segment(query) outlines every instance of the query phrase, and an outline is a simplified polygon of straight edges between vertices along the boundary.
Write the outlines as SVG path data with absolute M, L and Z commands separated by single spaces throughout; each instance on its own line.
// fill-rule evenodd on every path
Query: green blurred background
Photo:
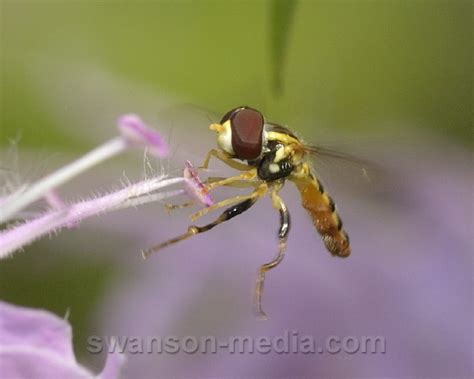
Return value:
M 61 148 L 83 147 L 77 137 L 71 138 L 66 128 L 57 126 L 44 103 L 46 87 L 39 92 L 33 66 L 50 62 L 65 67 L 77 63 L 76 69 L 85 63 L 99 65 L 114 75 L 118 75 L 162 93 L 221 112 L 238 104 L 251 104 L 277 120 L 292 124 L 302 119 L 316 118 L 334 129 L 377 128 L 381 120 L 414 121 L 428 133 L 438 132 L 458 141 L 466 141 L 470 134 L 472 20 L 471 3 L 467 1 L 237 1 L 99 1 L 2 1 L 1 31 L 2 75 L 2 141 L 21 132 L 21 146 Z M 50 91 L 55 91 L 58 79 L 52 74 L 48 81 Z
M 100 106 L 111 101 L 104 93 L 134 102 L 135 87 L 184 103 L 190 103 L 220 112 L 245 103 L 257 108 L 273 120 L 288 124 L 309 138 L 324 132 L 331 135 L 402 135 L 409 133 L 452 142 L 463 148 L 472 148 L 471 110 L 472 80 L 472 4 L 467 1 L 261 1 L 1 1 L 1 71 L 0 148 L 7 149 L 11 138 L 19 138 L 19 151 L 67 152 L 74 156 L 91 148 L 112 132 L 109 124 L 97 139 L 82 131 L 75 120 L 78 112 L 100 114 Z M 11 302 L 48 308 L 60 314 L 70 307 L 76 336 L 81 336 L 104 285 L 116 270 L 107 262 L 87 262 L 74 255 L 75 243 L 66 244 L 72 254 L 49 250 L 49 241 L 41 241 L 13 259 L 0 263 L 0 298 Z M 88 95 L 102 85 L 92 73 L 97 67 L 108 75 L 126 82 L 125 93 L 100 92 L 94 101 L 84 95 L 87 79 L 79 89 L 70 77 L 91 78 Z M 200 126 L 188 131 L 196 136 L 203 132 Z M 100 244 L 102 234 L 93 237 Z

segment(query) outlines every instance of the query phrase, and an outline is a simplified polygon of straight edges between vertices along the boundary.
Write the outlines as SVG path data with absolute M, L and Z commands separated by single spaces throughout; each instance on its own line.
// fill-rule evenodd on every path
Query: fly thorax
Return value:
M 265 152 L 262 158 L 258 164 L 258 168 L 257 172 L 260 179 L 267 181 L 271 181 L 284 178 L 290 175 L 294 167 L 290 159 L 285 152 L 285 148 L 283 144 L 275 141 L 268 141 Z

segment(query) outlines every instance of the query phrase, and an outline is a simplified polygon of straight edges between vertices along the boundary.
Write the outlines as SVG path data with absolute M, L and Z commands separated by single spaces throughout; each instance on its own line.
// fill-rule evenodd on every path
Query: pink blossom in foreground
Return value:
M 136 114 L 129 114 L 119 117 L 118 125 L 121 135 L 100 146 L 72 163 L 65 166 L 35 183 L 25 187 L 1 199 L 0 223 L 17 219 L 21 220 L 20 213 L 25 214 L 22 210 L 41 198 L 46 200 L 52 209 L 38 216 L 22 222 L 0 232 L 0 259 L 8 257 L 16 251 L 44 236 L 58 231 L 65 227 L 71 227 L 77 225 L 86 218 L 111 211 L 156 201 L 182 194 L 184 190 L 176 190 L 162 193 L 158 192 L 166 187 L 183 182 L 186 184 L 186 192 L 192 197 L 207 206 L 212 205 L 212 201 L 207 190 L 189 161 L 185 162 L 184 178 L 167 178 L 163 175 L 132 184 L 128 184 L 125 188 L 105 195 L 68 205 L 57 195 L 56 189 L 69 180 L 101 162 L 123 151 L 129 147 L 142 147 L 147 149 L 153 154 L 160 157 L 166 156 L 170 150 L 159 133 L 150 128 Z
M 8 257 L 17 250 L 26 246 L 38 239 L 46 235 L 59 231 L 63 228 L 77 225 L 82 221 L 90 217 L 116 210 L 140 205 L 149 202 L 159 201 L 182 194 L 184 190 L 177 190 L 165 192 L 156 192 L 169 186 L 181 183 L 185 180 L 182 178 L 166 178 L 162 176 L 157 178 L 147 179 L 137 183 L 131 184 L 120 190 L 105 195 L 101 197 L 93 198 L 73 204 L 67 207 L 61 209 L 49 211 L 33 219 L 24 222 L 4 231 L 0 232 L 0 259 Z
M 18 212 L 27 207 L 36 201 L 47 196 L 63 184 L 102 162 L 124 152 L 131 147 L 138 147 L 145 148 L 158 157 L 163 157 L 167 155 L 170 150 L 161 135 L 156 131 L 150 128 L 136 115 L 125 115 L 119 118 L 118 127 L 121 135 L 108 141 L 71 163 L 48 175 L 37 182 L 27 186 L 20 191 L 16 191 L 2 200 L 2 207 L 0 210 L 0 223 L 11 220 Z
M 92 198 L 67 206 L 63 204 L 37 217 L 20 223 L 9 229 L 0 232 L 0 259 L 9 257 L 16 251 L 49 234 L 59 232 L 61 229 L 79 225 L 79 223 L 88 218 L 113 211 L 126 208 L 133 207 L 147 203 L 159 201 L 186 193 L 206 206 L 213 205 L 212 200 L 204 184 L 200 179 L 190 161 L 185 161 L 184 178 L 167 178 L 163 176 L 147 179 L 136 183 L 130 184 L 119 190 L 100 197 Z M 185 190 L 179 189 L 161 192 L 164 188 L 185 182 Z
M 72 346 L 72 332 L 71 327 L 67 321 L 47 311 L 17 306 L 0 301 L 0 371 L 2 378 L 15 379 L 48 378 L 66 378 L 70 379 L 85 378 L 111 379 L 118 378 L 124 361 L 124 356 L 117 353 L 109 354 L 103 371 L 97 376 L 78 363 L 75 358 Z

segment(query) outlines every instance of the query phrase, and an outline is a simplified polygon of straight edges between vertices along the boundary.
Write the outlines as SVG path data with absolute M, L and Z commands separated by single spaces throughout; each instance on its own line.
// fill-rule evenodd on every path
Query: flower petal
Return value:
M 0 349 L 16 347 L 27 347 L 31 349 L 37 348 L 55 355 L 60 356 L 64 359 L 70 361 L 74 361 L 74 355 L 71 343 L 72 333 L 70 325 L 64 320 L 49 312 L 42 310 L 31 309 L 10 304 L 4 302 L 0 302 Z
M 92 378 L 96 376 L 84 367 L 78 364 L 75 358 L 72 346 L 72 330 L 67 321 L 47 311 L 27 308 L 13 305 L 0 301 L 0 370 L 3 378 L 27 379 L 34 378 Z M 122 354 L 109 354 L 104 371 L 97 377 L 101 379 L 109 379 L 118 378 L 120 370 L 124 360 Z

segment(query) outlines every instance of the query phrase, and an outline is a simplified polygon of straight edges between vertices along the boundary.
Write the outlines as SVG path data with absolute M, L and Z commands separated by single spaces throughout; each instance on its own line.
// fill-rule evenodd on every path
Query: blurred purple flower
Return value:
M 119 378 L 120 370 L 124 362 L 124 356 L 117 353 L 109 353 L 102 373 L 95 375 L 76 361 L 72 346 L 72 334 L 71 327 L 66 321 L 47 311 L 27 308 L 13 305 L 0 301 L 0 372 L 2 378 L 9 379 L 53 378 L 82 379 L 88 378 L 109 379 Z
M 293 225 L 284 262 L 267 275 L 264 303 L 270 318 L 267 322 L 257 322 L 252 315 L 250 294 L 258 266 L 276 254 L 278 216 L 267 200 L 259 201 L 251 210 L 211 231 L 175 245 L 149 259 L 146 264 L 131 258 L 126 250 L 122 259 L 133 274 L 116 279 L 102 303 L 102 329 L 108 336 L 213 336 L 224 343 L 230 336 L 277 337 L 289 329 L 313 336 L 320 347 L 328 336 L 383 336 L 386 341 L 386 352 L 382 354 L 277 354 L 232 354 L 223 348 L 216 354 L 139 354 L 131 356 L 125 371 L 128 377 L 234 377 L 237 371 L 240 377 L 392 377 L 470 377 L 472 360 L 471 348 L 472 312 L 472 214 L 468 209 L 471 181 L 467 159 L 443 146 L 444 155 L 440 156 L 437 148 L 384 152 L 378 161 L 383 166 L 394 166 L 387 193 L 357 191 L 350 179 L 341 175 L 335 183 L 325 180 L 327 189 L 334 197 L 351 238 L 353 253 L 349 259 L 341 260 L 328 255 L 294 191 L 288 184 L 282 194 L 291 212 Z M 150 243 L 182 232 L 184 219 L 178 224 L 171 219 L 156 219 L 153 213 L 148 214 L 141 212 L 138 234 L 144 225 L 152 224 L 149 235 Z M 139 244 L 148 244 L 141 237 Z

